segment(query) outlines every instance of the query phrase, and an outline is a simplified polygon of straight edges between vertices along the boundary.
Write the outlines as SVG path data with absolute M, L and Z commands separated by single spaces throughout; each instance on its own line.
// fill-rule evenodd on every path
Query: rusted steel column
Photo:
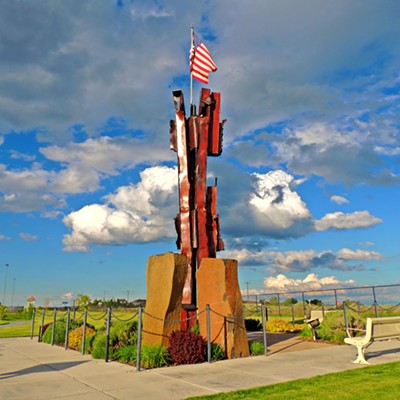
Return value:
M 209 257 L 208 244 L 207 229 L 206 225 L 207 219 L 206 206 L 205 202 L 206 196 L 207 163 L 208 140 L 209 126 L 209 119 L 206 115 L 199 117 L 199 145 L 197 154 L 195 196 L 196 200 L 197 222 L 197 266 L 199 266 L 202 259 L 208 257 Z
M 193 315 L 196 309 L 196 288 L 195 273 L 202 259 L 208 257 L 216 258 L 216 252 L 224 248 L 219 229 L 219 217 L 216 210 L 216 187 L 207 187 L 207 156 L 219 156 L 222 151 L 222 128 L 225 121 L 220 124 L 220 93 L 212 93 L 209 89 L 202 88 L 200 95 L 199 114 L 192 112 L 190 118 L 186 118 L 182 90 L 173 91 L 176 118 L 170 122 L 170 147 L 177 152 L 178 165 L 179 213 L 175 219 L 175 225 L 177 233 L 177 246 L 189 261 L 187 277 L 183 292 L 182 304 L 183 308 L 182 317 L 186 318 Z M 186 329 L 193 324 L 189 322 L 183 322 L 182 327 L 186 324 Z
M 180 250 L 189 260 L 192 260 L 191 225 L 191 210 L 190 201 L 191 187 L 189 171 L 188 147 L 185 112 L 183 96 L 181 90 L 173 92 L 174 98 L 176 117 L 175 123 L 176 135 L 175 143 L 178 160 L 178 176 L 179 198 L 179 214 L 177 218 L 176 224 L 179 231 L 178 236 L 179 243 L 177 243 Z M 190 262 L 186 281 L 183 293 L 183 304 L 192 304 L 192 289 L 194 272 L 192 262 Z

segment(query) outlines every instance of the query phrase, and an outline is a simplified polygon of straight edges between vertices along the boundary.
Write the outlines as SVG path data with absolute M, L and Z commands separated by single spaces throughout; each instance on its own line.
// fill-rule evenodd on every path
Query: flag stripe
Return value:
M 190 71 L 193 78 L 203 83 L 207 84 L 208 82 L 209 72 L 215 72 L 217 69 L 215 62 L 214 62 L 210 53 L 206 47 L 200 40 L 197 36 L 194 36 L 194 43 L 191 48 L 189 57 L 190 67 Z

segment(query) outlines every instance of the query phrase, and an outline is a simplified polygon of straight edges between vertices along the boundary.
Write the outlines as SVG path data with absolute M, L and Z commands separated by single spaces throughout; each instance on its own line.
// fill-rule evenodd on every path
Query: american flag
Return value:
M 196 35 L 194 35 L 194 42 L 190 50 L 190 55 L 189 59 L 190 63 L 190 71 L 193 78 L 205 84 L 208 84 L 208 80 L 209 72 L 213 71 L 214 73 L 217 69 L 211 55 L 206 47 Z

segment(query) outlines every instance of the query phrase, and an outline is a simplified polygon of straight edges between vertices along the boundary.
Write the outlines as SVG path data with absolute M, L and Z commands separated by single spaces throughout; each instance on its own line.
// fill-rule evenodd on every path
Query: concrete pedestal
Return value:
M 175 330 L 180 330 L 180 319 L 183 288 L 186 279 L 188 268 L 188 261 L 186 257 L 180 254 L 172 253 L 151 256 L 148 260 L 146 276 L 147 278 L 147 299 L 145 311 L 143 318 L 143 328 L 142 345 L 161 345 L 168 346 L 168 339 L 171 332 Z
M 206 258 L 202 260 L 199 270 L 196 275 L 198 294 L 198 313 L 205 309 L 208 303 L 211 309 L 210 315 L 211 323 L 211 341 L 217 344 L 225 350 L 228 358 L 236 358 L 249 356 L 249 349 L 247 335 L 244 320 L 244 310 L 241 293 L 239 288 L 237 272 L 237 260 L 228 259 Z M 207 337 L 207 332 L 206 313 L 204 312 L 199 316 L 200 332 L 203 337 Z

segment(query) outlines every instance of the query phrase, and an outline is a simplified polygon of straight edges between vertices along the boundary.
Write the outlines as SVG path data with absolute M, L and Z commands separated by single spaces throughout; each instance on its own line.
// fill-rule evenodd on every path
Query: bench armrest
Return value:
M 349 337 L 353 337 L 352 336 L 350 331 L 367 332 L 366 331 L 365 329 L 351 328 L 347 328 L 347 334 Z

